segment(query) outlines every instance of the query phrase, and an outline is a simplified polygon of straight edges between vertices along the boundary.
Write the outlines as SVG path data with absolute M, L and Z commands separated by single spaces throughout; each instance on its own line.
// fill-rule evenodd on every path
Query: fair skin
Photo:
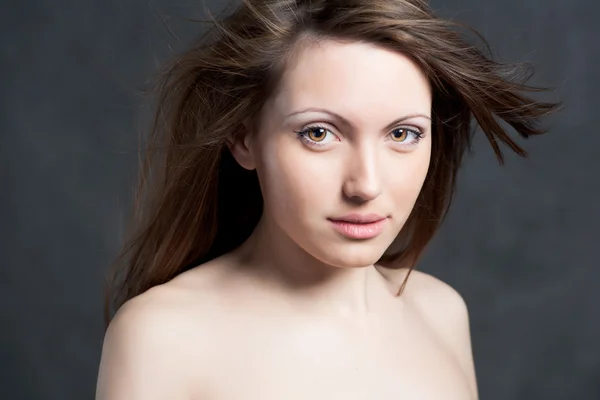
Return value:
M 375 264 L 397 236 L 413 208 L 429 167 L 431 148 L 431 89 L 421 70 L 405 56 L 364 43 L 325 42 L 304 47 L 295 64 L 287 69 L 276 95 L 263 108 L 259 132 L 251 132 L 230 143 L 231 152 L 242 167 L 258 172 L 265 205 L 262 219 L 250 238 L 237 250 L 187 272 L 127 302 L 112 321 L 105 338 L 97 390 L 97 400 L 144 399 L 348 399 L 478 399 L 466 306 L 460 295 L 448 285 L 425 273 L 413 271 L 401 296 L 395 295 L 408 270 L 385 270 Z M 366 229 L 367 238 L 350 237 L 366 230 L 354 225 L 333 222 L 350 214 L 379 215 L 378 227 Z

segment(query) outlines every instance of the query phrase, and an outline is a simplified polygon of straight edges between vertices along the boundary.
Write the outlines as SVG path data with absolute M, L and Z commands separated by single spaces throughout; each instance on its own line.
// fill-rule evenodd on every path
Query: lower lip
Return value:
M 370 239 L 379 235 L 383 230 L 387 218 L 386 218 L 370 223 L 354 223 L 343 221 L 338 221 L 330 220 L 336 230 L 346 237 L 354 239 Z

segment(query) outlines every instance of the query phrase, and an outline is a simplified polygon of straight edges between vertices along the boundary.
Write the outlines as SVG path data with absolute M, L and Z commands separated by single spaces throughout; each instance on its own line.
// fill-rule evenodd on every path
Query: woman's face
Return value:
M 274 235 L 286 235 L 300 248 L 322 262 L 336 267 L 360 267 L 375 264 L 396 237 L 410 214 L 426 176 L 430 160 L 431 140 L 430 116 L 432 97 L 428 80 L 417 66 L 406 56 L 364 43 L 340 43 L 331 41 L 308 46 L 302 50 L 295 64 L 287 69 L 278 91 L 263 108 L 259 131 L 249 137 L 248 146 L 252 166 L 257 169 L 265 204 L 264 217 L 269 219 Z

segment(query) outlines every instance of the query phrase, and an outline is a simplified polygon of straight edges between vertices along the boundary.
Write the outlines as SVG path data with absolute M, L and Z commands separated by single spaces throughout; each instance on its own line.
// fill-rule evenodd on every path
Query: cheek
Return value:
M 429 143 L 421 143 L 421 147 L 416 151 L 405 158 L 401 157 L 394 160 L 394 167 L 390 169 L 386 181 L 388 184 L 388 189 L 394 203 L 399 207 L 412 209 L 413 206 L 420 192 L 428 171 L 430 162 L 430 147 Z
M 336 161 L 316 153 L 309 153 L 293 143 L 287 143 L 286 145 L 263 147 L 264 151 L 261 155 L 257 168 L 266 208 L 284 216 L 289 213 L 304 214 L 309 210 L 322 209 L 327 201 L 327 196 L 331 197 L 332 189 L 336 187 L 336 174 L 340 169 L 335 165 Z

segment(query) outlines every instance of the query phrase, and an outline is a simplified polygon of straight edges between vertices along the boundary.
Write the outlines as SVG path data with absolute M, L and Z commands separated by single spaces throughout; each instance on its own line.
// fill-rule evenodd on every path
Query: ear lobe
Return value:
M 248 132 L 242 132 L 234 137 L 227 139 L 227 146 L 234 158 L 242 168 L 249 170 L 253 170 L 256 168 L 253 154 L 252 154 Z

